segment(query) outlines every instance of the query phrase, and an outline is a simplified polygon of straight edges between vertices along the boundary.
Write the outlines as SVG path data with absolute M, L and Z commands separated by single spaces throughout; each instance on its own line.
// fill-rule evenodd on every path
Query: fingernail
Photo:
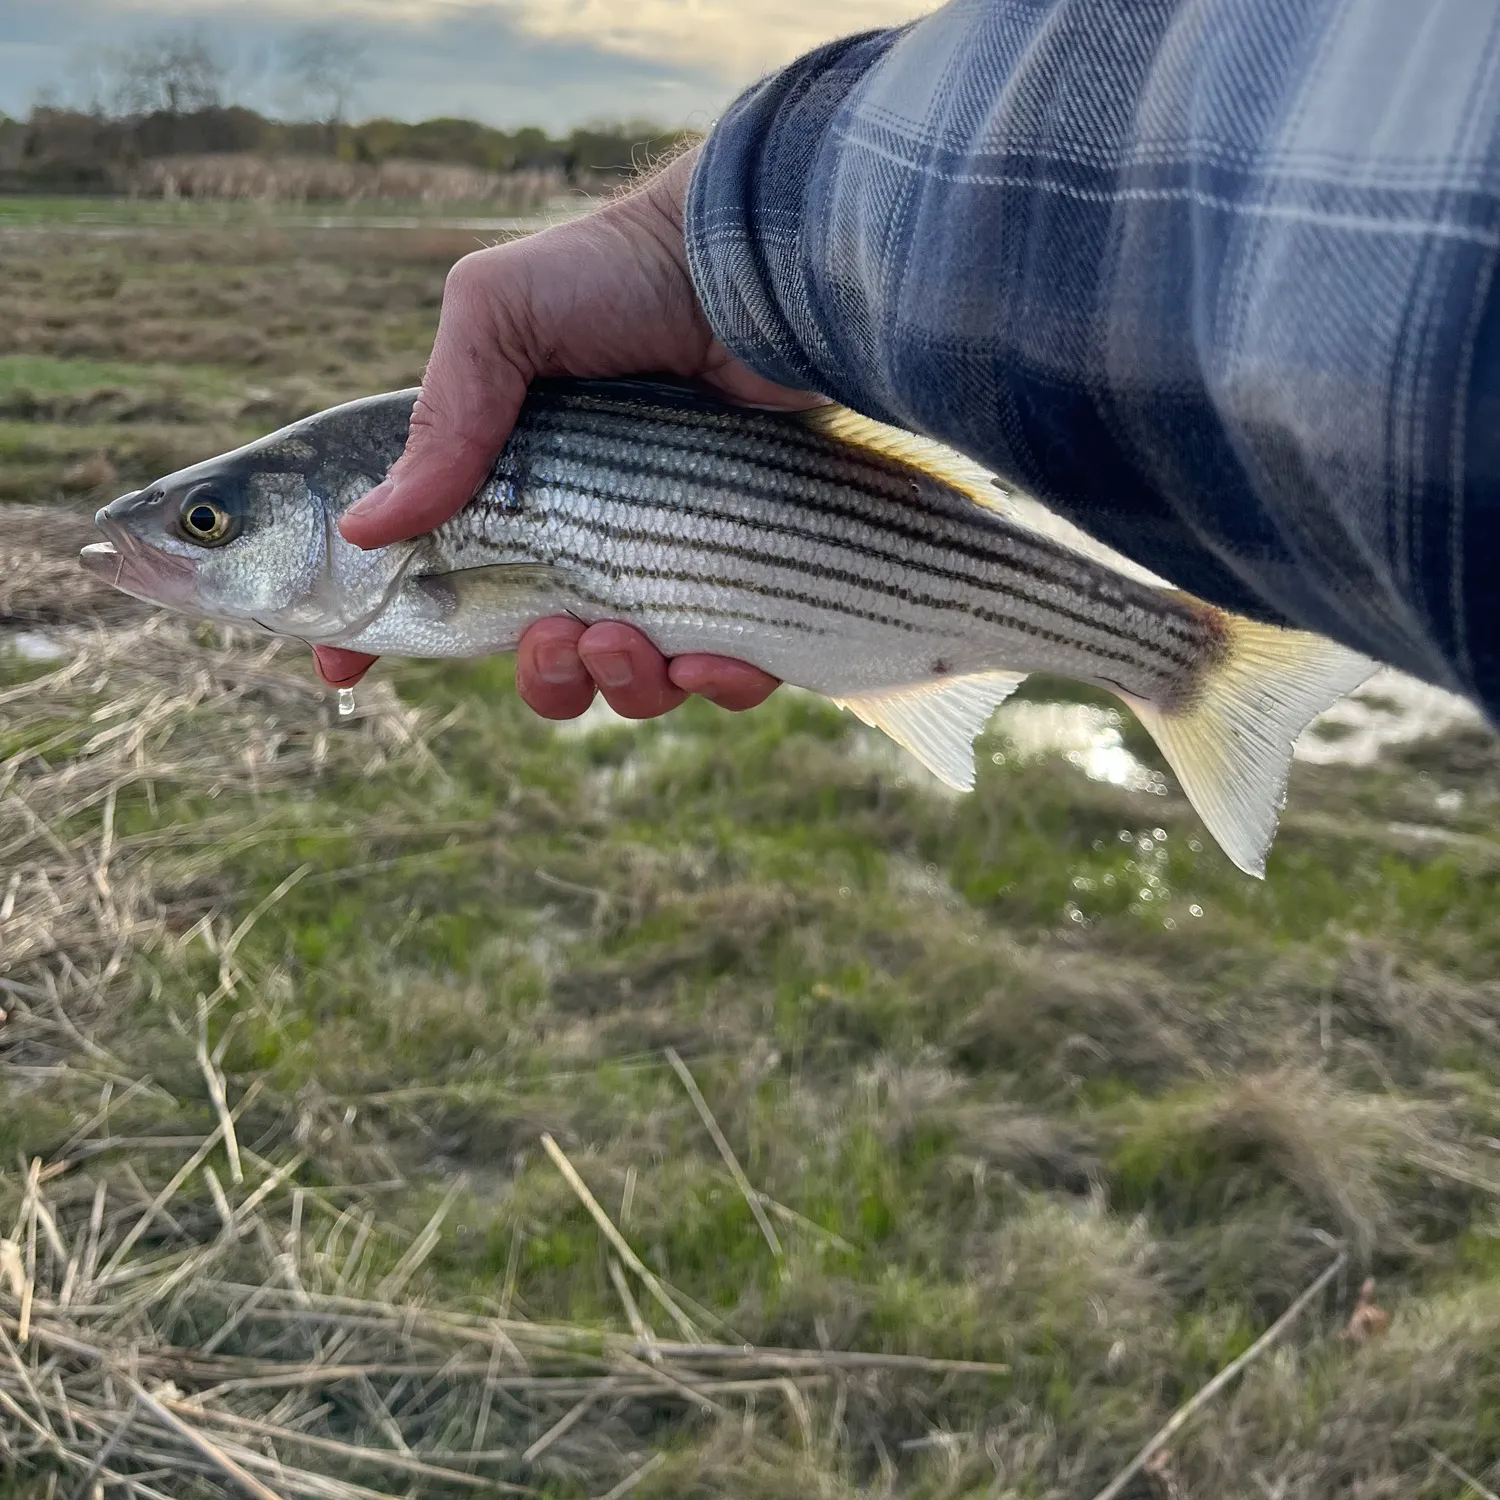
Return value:
M 629 655 L 624 652 L 606 652 L 590 655 L 588 665 L 591 674 L 600 686 L 611 688 L 621 688 L 629 685 L 633 677 L 633 668 Z
M 561 685 L 576 681 L 581 674 L 581 663 L 574 647 L 558 643 L 538 645 L 534 658 L 537 675 L 544 682 L 555 685 Z
M 386 508 L 393 490 L 384 483 L 372 489 L 350 506 L 343 514 L 342 519 L 364 519 Z

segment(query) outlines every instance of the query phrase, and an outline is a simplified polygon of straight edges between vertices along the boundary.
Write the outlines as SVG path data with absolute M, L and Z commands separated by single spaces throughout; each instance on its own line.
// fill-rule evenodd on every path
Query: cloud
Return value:
M 528 34 L 555 39 L 586 40 L 619 56 L 676 60 L 683 65 L 715 71 L 731 85 L 741 85 L 834 37 L 872 28 L 899 25 L 932 8 L 932 0 L 849 0 L 835 8 L 794 0 L 603 0 L 514 0 L 518 17 Z
M 356 34 L 365 42 L 370 78 L 355 100 L 355 114 L 400 116 L 467 115 L 507 127 L 534 122 L 557 132 L 592 118 L 642 116 L 704 127 L 748 82 L 832 36 L 903 21 L 931 6 L 932 0 L 841 0 L 835 7 L 807 5 L 806 0 L 323 0 L 317 20 Z M 63 97 L 80 93 L 79 44 L 105 48 L 166 27 L 194 26 L 235 63 L 236 92 L 249 103 L 274 110 L 278 101 L 274 56 L 276 43 L 308 18 L 309 11 L 297 0 L 0 0 L 0 111 L 23 114 L 46 88 Z

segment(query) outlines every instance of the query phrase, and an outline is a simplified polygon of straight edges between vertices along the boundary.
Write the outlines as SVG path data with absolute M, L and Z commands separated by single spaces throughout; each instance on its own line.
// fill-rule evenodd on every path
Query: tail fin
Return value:
M 1248 874 L 1263 878 L 1266 858 L 1284 802 L 1294 742 L 1314 717 L 1365 681 L 1378 664 L 1320 636 L 1261 624 L 1235 615 L 1220 616 L 1229 632 L 1229 651 L 1213 668 L 1190 705 L 1174 712 L 1132 697 L 1125 698 L 1176 774 L 1188 799 L 1229 858 Z

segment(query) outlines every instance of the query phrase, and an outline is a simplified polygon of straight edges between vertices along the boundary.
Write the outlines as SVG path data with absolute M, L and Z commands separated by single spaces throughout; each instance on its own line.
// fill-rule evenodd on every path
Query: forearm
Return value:
M 1489 437 L 1500 392 L 1500 323 L 1489 298 L 1500 202 L 1495 17 L 1375 0 L 1364 6 L 1196 0 L 1171 10 L 1079 0 L 950 6 L 912 27 L 828 48 L 743 96 L 710 138 L 688 196 L 687 245 L 697 290 L 718 338 L 757 371 L 953 443 L 1141 563 L 1220 604 L 1322 631 L 1430 679 L 1469 690 L 1500 715 L 1500 613 L 1487 577 L 1496 562 L 1500 453 Z

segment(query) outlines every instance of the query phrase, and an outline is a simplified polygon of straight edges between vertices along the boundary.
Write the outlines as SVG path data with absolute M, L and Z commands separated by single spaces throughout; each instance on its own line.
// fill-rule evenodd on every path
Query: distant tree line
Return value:
M 125 48 L 84 54 L 80 64 L 86 101 L 40 104 L 23 120 L 0 115 L 0 192 L 110 192 L 127 190 L 143 165 L 164 158 L 240 154 L 272 158 L 319 157 L 372 168 L 394 161 L 456 165 L 493 173 L 544 172 L 574 183 L 622 177 L 679 144 L 682 134 L 642 120 L 594 123 L 555 138 L 536 126 L 506 131 L 466 119 L 440 118 L 413 123 L 383 118 L 352 124 L 347 117 L 365 73 L 362 44 L 330 29 L 313 27 L 291 36 L 281 53 L 283 93 L 295 102 L 298 118 L 278 119 L 231 101 L 228 69 L 199 33 L 162 33 Z
M 381 118 L 357 124 L 275 121 L 244 107 L 229 105 L 115 118 L 62 108 L 37 108 L 23 121 L 0 116 L 0 192 L 120 192 L 133 167 L 164 157 L 240 153 L 268 156 L 330 156 L 340 161 L 377 165 L 399 160 L 462 165 L 493 172 L 541 170 L 560 173 L 569 182 L 624 176 L 677 145 L 682 136 L 645 122 L 590 125 L 556 138 L 533 126 L 507 132 L 471 120 L 441 118 L 412 123 Z

